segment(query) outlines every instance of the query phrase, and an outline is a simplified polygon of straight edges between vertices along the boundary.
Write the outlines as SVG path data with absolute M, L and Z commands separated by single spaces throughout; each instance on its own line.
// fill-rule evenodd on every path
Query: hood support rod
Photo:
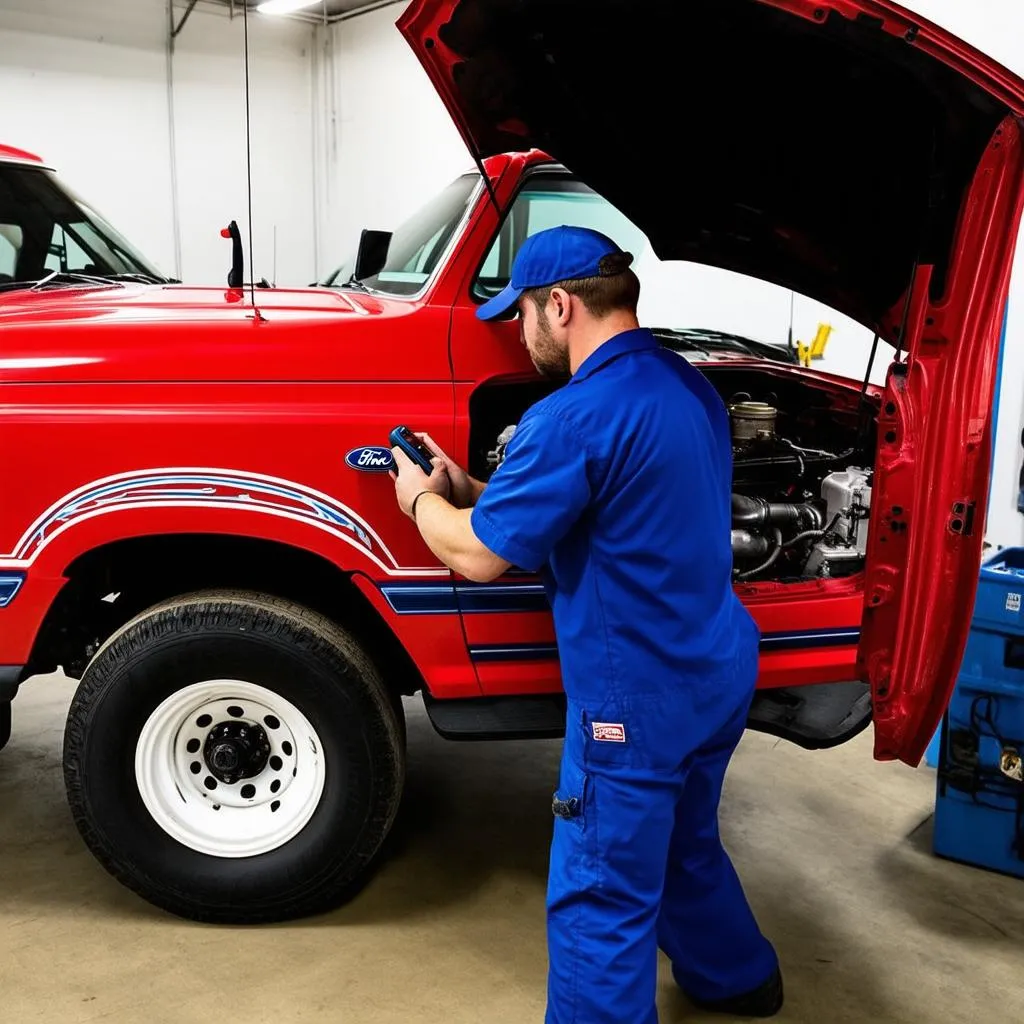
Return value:
M 486 170 L 482 156 L 475 146 L 467 140 L 467 147 L 470 151 L 471 156 L 481 175 L 482 180 L 493 205 L 500 223 L 503 212 L 499 202 L 492 182 Z

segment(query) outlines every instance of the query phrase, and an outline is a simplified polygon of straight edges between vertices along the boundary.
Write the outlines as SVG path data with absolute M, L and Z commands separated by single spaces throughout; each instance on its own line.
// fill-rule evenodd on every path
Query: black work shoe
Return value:
M 757 988 L 743 994 L 719 1000 L 703 1001 L 688 995 L 690 1002 L 698 1009 L 709 1012 L 726 1014 L 737 1017 L 764 1018 L 776 1015 L 782 1008 L 784 1000 L 783 984 L 780 970 L 777 968 L 769 978 Z

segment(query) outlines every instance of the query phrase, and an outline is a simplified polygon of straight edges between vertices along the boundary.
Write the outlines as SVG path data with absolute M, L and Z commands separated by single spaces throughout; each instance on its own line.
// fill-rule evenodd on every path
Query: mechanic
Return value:
M 726 410 L 705 377 L 638 326 L 639 285 L 630 256 L 599 232 L 562 226 L 530 237 L 517 256 L 509 286 L 477 312 L 484 321 L 508 316 L 518 306 L 522 338 L 539 372 L 571 380 L 526 412 L 488 486 L 471 478 L 424 434 L 422 439 L 437 455 L 429 477 L 396 447 L 396 496 L 437 558 L 472 581 L 491 581 L 513 566 L 542 573 L 553 612 L 567 702 L 567 725 L 557 793 L 548 890 L 548 1024 L 648 1024 L 655 1021 L 657 947 L 669 956 L 678 985 L 698 1008 L 741 1016 L 771 1017 L 784 1002 L 777 955 L 760 931 L 719 836 L 717 811 L 726 768 L 744 729 L 757 675 L 759 632 L 731 586 L 731 438 Z

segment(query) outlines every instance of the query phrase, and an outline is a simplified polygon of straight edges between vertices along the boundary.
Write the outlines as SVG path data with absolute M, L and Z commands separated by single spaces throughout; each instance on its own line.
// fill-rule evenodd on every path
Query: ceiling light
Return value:
M 267 0 L 257 6 L 257 12 L 268 15 L 284 15 L 305 8 L 320 4 L 322 0 Z

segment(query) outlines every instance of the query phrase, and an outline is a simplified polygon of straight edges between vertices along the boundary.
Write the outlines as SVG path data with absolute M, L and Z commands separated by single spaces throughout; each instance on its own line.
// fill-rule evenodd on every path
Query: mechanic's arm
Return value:
M 471 523 L 471 509 L 456 509 L 441 496 L 431 492 L 422 495 L 417 502 L 416 521 L 424 540 L 436 556 L 457 573 L 475 582 L 490 582 L 507 572 L 511 565 L 484 545 L 476 536 Z
M 397 450 L 394 457 L 401 470 L 397 485 L 402 508 L 411 511 L 413 503 L 422 535 L 438 557 L 456 571 L 476 581 L 489 582 L 511 567 L 536 572 L 548 561 L 554 548 L 583 514 L 592 499 L 588 445 L 575 426 L 557 413 L 529 410 L 506 449 L 504 461 L 485 488 L 481 486 L 473 509 L 454 510 L 444 497 L 448 483 L 447 461 L 439 456 L 434 459 L 434 471 L 428 478 Z
M 424 540 L 438 559 L 456 572 L 475 582 L 490 582 L 508 570 L 511 565 L 487 548 L 476 536 L 470 521 L 471 509 L 457 509 L 445 497 L 452 489 L 444 459 L 439 456 L 433 460 L 434 470 L 429 476 L 410 460 L 401 449 L 395 448 L 393 454 L 398 472 L 395 479 L 397 500 L 403 512 L 415 521 Z

